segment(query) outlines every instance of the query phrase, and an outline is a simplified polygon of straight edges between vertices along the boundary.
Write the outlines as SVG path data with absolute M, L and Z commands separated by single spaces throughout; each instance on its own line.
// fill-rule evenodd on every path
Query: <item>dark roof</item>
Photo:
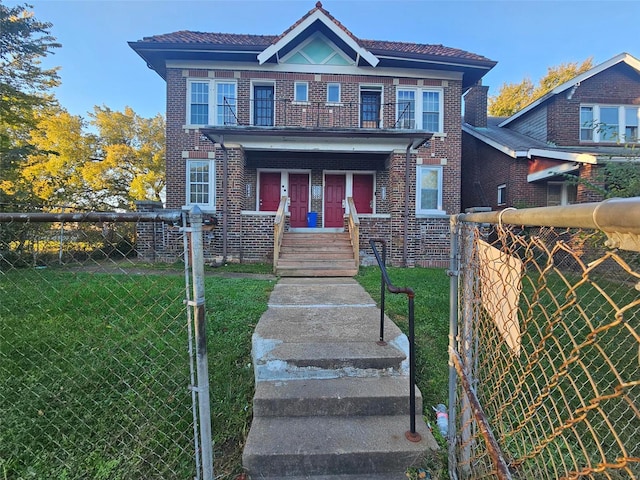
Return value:
M 182 31 L 175 32 L 146 37 L 135 43 L 187 45 L 202 45 L 255 48 L 261 50 L 275 43 L 282 36 L 266 35 L 238 34 L 189 31 Z M 483 56 L 462 50 L 448 47 L 437 44 L 423 44 L 393 41 L 367 40 L 356 40 L 361 46 L 378 54 L 394 54 L 401 55 L 405 54 L 424 55 L 435 57 L 457 58 L 481 62 L 496 63 Z
M 481 141 L 490 145 L 503 147 L 504 149 L 519 153 L 524 157 L 530 149 L 544 150 L 550 152 L 579 154 L 583 153 L 606 158 L 607 156 L 620 157 L 637 157 L 622 146 L 595 145 L 575 146 L 556 146 L 514 131 L 507 127 L 502 127 L 498 126 L 509 117 L 487 117 L 487 128 L 477 127 L 463 122 L 463 129 L 468 132 Z
M 342 31 L 354 42 L 363 49 L 380 60 L 379 65 L 392 68 L 427 68 L 435 70 L 445 70 L 461 72 L 463 76 L 463 88 L 465 89 L 477 83 L 496 63 L 486 57 L 462 50 L 443 46 L 438 44 L 431 45 L 405 42 L 370 40 L 360 40 L 318 3 L 314 7 L 280 35 L 266 35 L 215 33 L 188 31 L 181 31 L 146 37 L 136 42 L 129 42 L 130 46 L 145 60 L 148 66 L 156 71 L 164 78 L 166 73 L 166 60 L 213 60 L 251 62 L 256 61 L 258 55 L 280 40 L 311 16 L 318 12 Z M 323 26 L 316 23 L 311 28 L 323 30 Z M 341 48 L 340 38 L 334 38 L 338 43 Z

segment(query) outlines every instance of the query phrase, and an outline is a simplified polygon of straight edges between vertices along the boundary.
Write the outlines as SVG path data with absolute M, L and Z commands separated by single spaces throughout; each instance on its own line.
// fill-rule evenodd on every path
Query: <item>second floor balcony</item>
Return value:
M 394 103 L 385 103 L 365 101 L 332 103 L 328 102 L 297 102 L 290 99 L 280 99 L 268 98 L 254 99 L 223 97 L 222 102 L 207 108 L 207 114 L 194 118 L 195 106 L 191 104 L 191 124 L 199 124 L 218 127 L 294 127 L 300 129 L 353 129 L 386 130 L 412 130 L 432 132 L 441 132 L 442 116 L 440 109 L 432 111 L 421 111 L 414 102 L 406 101 Z

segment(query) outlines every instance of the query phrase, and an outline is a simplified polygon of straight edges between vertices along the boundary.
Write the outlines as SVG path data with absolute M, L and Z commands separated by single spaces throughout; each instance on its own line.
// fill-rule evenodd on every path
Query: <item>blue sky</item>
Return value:
M 323 0 L 323 6 L 358 37 L 366 39 L 387 40 L 446 45 L 482 55 L 498 62 L 497 66 L 485 76 L 483 84 L 490 86 L 490 94 L 495 94 L 503 82 L 518 82 L 527 76 L 535 82 L 546 74 L 547 67 L 567 62 L 581 62 L 591 56 L 596 65 L 624 51 L 640 59 L 640 38 L 638 32 L 640 0 L 615 1 L 538 1 L 504 0 L 500 1 L 358 0 Z M 165 111 L 165 82 L 132 51 L 126 43 L 148 36 L 182 30 L 234 33 L 279 34 L 315 6 L 315 0 L 203 0 L 199 1 L 181 0 L 31 0 L 37 19 L 53 23 L 52 33 L 63 46 L 44 62 L 45 66 L 59 65 L 63 85 L 54 91 L 62 105 L 73 114 L 85 116 L 96 105 L 105 105 L 117 111 L 129 105 L 140 115 L 148 117 Z M 6 5 L 23 4 L 12 0 L 3 0 Z

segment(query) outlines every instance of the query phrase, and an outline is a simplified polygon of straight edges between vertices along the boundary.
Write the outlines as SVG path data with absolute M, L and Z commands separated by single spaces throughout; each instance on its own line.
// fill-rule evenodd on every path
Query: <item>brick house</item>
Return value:
M 360 252 L 364 252 L 371 237 L 387 239 L 390 262 L 396 265 L 445 266 L 448 262 L 448 215 L 460 212 L 461 152 L 461 94 L 477 83 L 496 63 L 482 56 L 445 46 L 358 39 L 319 3 L 281 35 L 247 35 L 183 31 L 148 37 L 129 45 L 167 82 L 166 208 L 175 209 L 197 205 L 217 222 L 217 227 L 206 233 L 209 257 L 241 262 L 270 261 L 274 255 L 274 220 L 281 205 L 286 212 L 286 231 L 308 230 L 309 220 L 318 232 L 347 230 L 350 214 L 358 213 Z
M 487 117 L 487 86 L 476 85 L 466 93 L 462 143 L 463 147 L 462 202 L 463 209 L 485 205 L 492 208 L 552 206 L 603 200 L 602 194 L 590 185 L 603 186 L 602 165 L 607 162 L 638 161 L 638 127 L 640 123 L 640 61 L 629 54 L 623 53 L 560 85 L 509 118 Z

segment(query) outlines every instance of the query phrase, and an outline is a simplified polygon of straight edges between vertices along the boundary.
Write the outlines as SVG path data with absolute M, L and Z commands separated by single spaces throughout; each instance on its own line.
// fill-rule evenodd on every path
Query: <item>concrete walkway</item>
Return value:
M 406 467 L 420 463 L 424 456 L 438 448 L 421 415 L 422 401 L 418 391 L 416 422 L 422 441 L 415 443 L 406 440 L 405 433 L 409 428 L 408 342 L 405 335 L 387 318 L 385 324 L 385 346 L 378 345 L 380 311 L 373 300 L 357 282 L 350 278 L 283 278 L 276 285 L 270 297 L 268 309 L 261 318 L 253 336 L 253 358 L 256 386 L 254 401 L 254 418 L 243 456 L 243 462 L 253 480 L 261 478 L 277 479 L 405 479 Z

